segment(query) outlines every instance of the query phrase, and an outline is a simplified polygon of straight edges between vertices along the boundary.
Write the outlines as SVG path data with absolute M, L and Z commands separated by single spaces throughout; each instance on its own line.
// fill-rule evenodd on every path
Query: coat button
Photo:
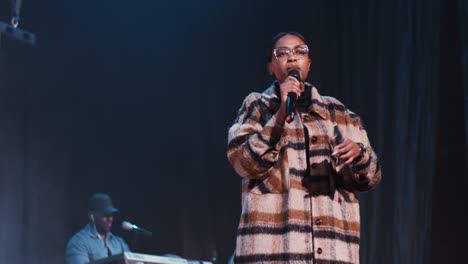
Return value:
M 322 224 L 322 220 L 321 219 L 317 219 L 316 221 L 316 225 L 321 225 Z
M 317 137 L 316 136 L 312 136 L 311 141 L 311 143 L 316 143 L 317 141 Z
M 316 163 L 312 163 L 311 166 L 313 169 L 317 168 L 317 164 Z
M 322 252 L 322 249 L 320 248 L 318 248 L 316 252 L 319 254 L 323 253 Z

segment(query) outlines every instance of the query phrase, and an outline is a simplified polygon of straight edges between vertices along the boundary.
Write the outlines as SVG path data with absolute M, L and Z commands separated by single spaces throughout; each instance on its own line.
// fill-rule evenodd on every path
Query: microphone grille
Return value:
M 293 69 L 289 71 L 288 74 L 289 76 L 293 76 L 294 77 L 299 81 L 301 81 L 300 74 L 300 73 L 297 69 Z
M 133 229 L 133 224 L 131 224 L 131 223 L 127 221 L 123 221 L 122 224 L 122 228 L 125 230 L 129 231 Z

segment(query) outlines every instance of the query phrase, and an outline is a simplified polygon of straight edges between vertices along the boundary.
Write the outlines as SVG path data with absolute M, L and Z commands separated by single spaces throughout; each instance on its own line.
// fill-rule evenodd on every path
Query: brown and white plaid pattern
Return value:
M 283 128 L 276 121 L 276 113 L 281 103 L 273 83 L 264 93 L 251 93 L 245 100 L 233 125 L 229 130 L 228 145 L 228 158 L 238 174 L 243 177 L 242 192 L 242 212 L 238 229 L 236 250 L 234 263 L 359 263 L 360 214 L 358 201 L 355 192 L 371 190 L 381 179 L 381 170 L 376 156 L 369 143 L 368 138 L 359 118 L 336 99 L 320 95 L 315 87 L 312 87 L 311 99 L 312 103 L 306 112 L 298 114 L 291 123 L 286 123 Z M 352 166 L 345 166 L 340 170 L 331 155 L 335 141 L 332 125 L 336 122 L 343 136 L 366 146 L 367 151 L 362 159 Z

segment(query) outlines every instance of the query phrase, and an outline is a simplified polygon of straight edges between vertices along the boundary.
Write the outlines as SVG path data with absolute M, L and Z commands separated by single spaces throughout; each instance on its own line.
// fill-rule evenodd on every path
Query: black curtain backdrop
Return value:
M 466 0 L 300 1 L 214 1 L 210 0 L 162 2 L 147 0 L 23 1 L 20 27 L 37 33 L 37 45 L 33 47 L 0 37 L 0 263 L 63 263 L 66 241 L 85 224 L 87 199 L 93 192 L 108 192 L 121 212 L 112 231 L 125 238 L 135 252 L 160 255 L 173 254 L 192 259 L 215 260 L 225 264 L 234 249 L 236 230 L 240 212 L 240 180 L 226 160 L 227 130 L 233 121 L 242 101 L 250 91 L 263 91 L 272 81 L 266 70 L 266 46 L 275 33 L 292 30 L 303 33 L 310 40 L 312 63 L 311 80 L 323 94 L 336 97 L 362 117 L 372 143 L 381 160 L 384 179 L 376 190 L 360 195 L 362 227 L 361 242 L 361 263 L 455 263 L 463 259 L 463 234 L 467 233 L 466 203 L 468 134 L 468 5 Z M 153 231 L 153 238 L 139 238 L 120 230 L 120 220 L 127 220 Z M 9 21 L 9 1 L 0 3 L 0 21 Z
M 465 213 L 467 208 L 465 195 L 468 184 L 467 170 L 468 166 L 466 142 L 467 138 L 467 95 L 466 90 L 468 77 L 466 64 L 468 48 L 466 44 L 468 10 L 466 1 L 441 1 L 440 6 L 440 61 L 438 102 L 439 100 L 436 153 L 436 174 L 434 178 L 432 217 L 432 240 L 430 252 L 431 263 L 459 263 L 466 256 L 466 249 L 463 245 L 463 234 L 468 234 L 468 228 L 465 224 L 468 219 Z
M 460 60 L 462 67 L 462 81 L 464 89 L 464 111 L 465 137 L 465 153 L 468 153 L 468 140 L 466 140 L 468 137 L 468 75 L 468 1 L 460 0 L 458 2 L 458 11 L 459 21 L 458 25 L 460 26 L 458 34 L 460 39 L 461 49 L 461 53 Z M 465 163 L 468 167 L 468 155 L 465 155 L 466 158 Z

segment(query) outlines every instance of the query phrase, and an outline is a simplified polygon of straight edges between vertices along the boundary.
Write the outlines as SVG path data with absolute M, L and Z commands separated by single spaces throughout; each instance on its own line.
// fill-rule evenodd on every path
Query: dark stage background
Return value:
M 263 91 L 273 79 L 266 72 L 265 55 L 267 43 L 279 31 L 296 30 L 307 36 L 311 41 L 312 71 L 310 79 L 323 94 L 336 97 L 361 116 L 383 166 L 383 181 L 375 191 L 361 195 L 362 215 L 361 263 L 454 263 L 465 258 L 466 214 L 468 107 L 468 4 L 466 0 L 298 1 L 214 1 L 210 0 L 184 1 L 115 0 L 41 1 L 23 0 L 21 27 L 36 33 L 39 41 L 32 47 L 2 37 L 0 51 L 0 263 L 30 263 L 47 264 L 64 263 L 64 249 L 68 238 L 86 223 L 86 201 L 93 192 L 108 192 L 122 213 L 113 231 L 125 237 L 134 251 L 159 255 L 169 253 L 195 259 L 216 259 L 225 264 L 234 247 L 236 228 L 240 212 L 240 180 L 228 163 L 226 157 L 227 132 L 243 99 L 250 91 Z M 154 238 L 136 240 L 119 227 L 123 218 L 154 231 Z M 9 21 L 8 1 L 0 1 L 0 20 Z

